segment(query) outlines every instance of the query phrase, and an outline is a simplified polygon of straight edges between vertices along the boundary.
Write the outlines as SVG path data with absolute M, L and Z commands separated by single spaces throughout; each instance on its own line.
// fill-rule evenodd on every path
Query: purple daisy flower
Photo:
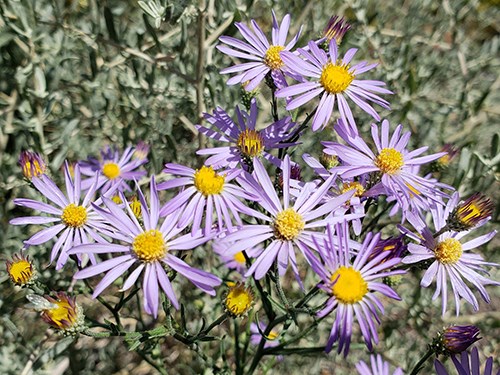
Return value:
M 56 238 L 56 240 L 51 252 L 50 261 L 52 262 L 58 257 L 55 269 L 62 269 L 68 258 L 68 251 L 71 247 L 81 244 L 91 243 L 95 241 L 106 242 L 97 232 L 108 234 L 109 227 L 104 223 L 100 215 L 96 213 L 92 205 L 97 186 L 97 178 L 93 179 L 94 183 L 81 200 L 82 185 L 80 169 L 77 165 L 74 170 L 74 179 L 71 177 L 68 164 L 64 168 L 66 191 L 66 196 L 48 176 L 44 175 L 37 177 L 32 177 L 31 181 L 36 189 L 49 200 L 51 204 L 44 203 L 30 199 L 15 199 L 14 204 L 39 211 L 52 216 L 31 216 L 12 219 L 9 223 L 15 225 L 38 224 L 56 224 L 40 231 L 24 242 L 25 247 L 42 244 Z M 99 198 L 95 203 L 100 204 L 101 200 Z M 94 257 L 89 258 L 94 262 Z
M 104 272 L 108 272 L 94 289 L 93 298 L 97 297 L 106 288 L 131 268 L 136 266 L 126 279 L 121 290 L 125 291 L 134 285 L 141 273 L 144 273 L 142 285 L 144 293 L 144 308 L 147 313 L 157 317 L 159 302 L 159 285 L 175 308 L 179 309 L 179 304 L 164 266 L 182 275 L 203 291 L 211 295 L 215 295 L 214 287 L 221 285 L 221 280 L 212 274 L 192 267 L 173 254 L 174 251 L 180 251 L 191 250 L 209 240 L 210 236 L 204 236 L 200 233 L 194 234 L 179 235 L 184 228 L 177 225 L 180 212 L 175 212 L 166 216 L 163 223 L 159 226 L 159 213 L 160 207 L 155 180 L 153 175 L 150 185 L 150 208 L 148 208 L 144 196 L 138 187 L 143 226 L 139 223 L 129 205 L 125 205 L 127 214 L 115 203 L 111 199 L 103 198 L 106 209 L 94 207 L 99 213 L 114 229 L 108 236 L 124 244 L 101 243 L 76 246 L 70 250 L 69 254 L 108 254 L 125 253 L 79 271 L 74 275 L 74 279 L 85 279 Z M 126 198 L 120 193 L 123 202 Z
M 337 208 L 353 195 L 353 190 L 339 196 L 320 203 L 334 182 L 335 175 L 331 177 L 321 185 L 316 188 L 316 183 L 304 184 L 292 205 L 290 190 L 290 175 L 291 165 L 288 154 L 284 160 L 282 168 L 283 174 L 283 204 L 282 204 L 264 167 L 258 159 L 254 159 L 255 170 L 253 176 L 246 173 L 246 177 L 238 180 L 245 190 L 259 197 L 258 202 L 267 213 L 263 213 L 247 208 L 245 213 L 263 221 L 264 224 L 247 225 L 241 226 L 236 232 L 228 234 L 224 241 L 234 242 L 227 249 L 227 254 L 233 254 L 253 247 L 268 240 L 271 240 L 261 255 L 257 257 L 245 276 L 253 275 L 257 279 L 262 279 L 277 259 L 278 275 L 284 275 L 290 262 L 297 279 L 301 284 L 294 247 L 297 247 L 302 253 L 310 246 L 314 245 L 311 238 L 312 234 L 321 235 L 316 231 L 328 225 L 362 216 L 353 214 L 336 217 L 331 217 L 327 220 L 321 218 Z
M 344 145 L 333 142 L 322 142 L 325 147 L 324 152 L 328 154 L 336 154 L 342 161 L 344 165 L 333 168 L 346 180 L 363 174 L 376 172 L 380 174 L 382 186 L 386 189 L 387 194 L 394 197 L 402 208 L 406 210 L 416 201 L 429 208 L 428 200 L 441 204 L 440 197 L 447 196 L 436 187 L 442 187 L 414 173 L 414 166 L 425 164 L 444 155 L 440 153 L 417 157 L 429 148 L 425 146 L 412 151 L 405 150 L 410 137 L 410 132 L 402 133 L 402 124 L 397 126 L 391 138 L 389 136 L 389 121 L 383 120 L 379 135 L 379 128 L 376 124 L 372 124 L 372 137 L 377 150 L 376 156 L 362 138 L 344 125 L 342 121 L 338 122 L 335 128 L 339 134 L 349 145 Z
M 80 161 L 81 173 L 87 176 L 94 176 L 98 171 L 98 182 L 97 187 L 101 192 L 105 192 L 115 185 L 118 185 L 118 191 L 129 190 L 131 188 L 127 185 L 126 181 L 136 180 L 147 174 L 146 171 L 136 171 L 136 169 L 147 162 L 145 154 L 145 149 L 146 145 L 141 144 L 139 151 L 132 147 L 127 147 L 121 156 L 118 151 L 108 147 L 101 151 L 101 156 L 100 160 L 94 158 L 90 158 L 86 161 Z M 92 179 L 88 179 L 82 182 L 82 188 L 86 191 L 93 183 Z
M 371 368 L 363 361 L 361 361 L 356 364 L 356 368 L 358 371 L 359 375 L 390 375 L 390 370 L 389 363 L 383 360 L 382 356 L 379 354 L 375 355 L 371 355 L 370 360 Z M 394 371 L 393 375 L 403 375 L 403 370 L 399 367 Z
M 368 233 L 354 260 L 352 258 L 352 253 L 349 243 L 348 225 L 344 223 L 335 225 L 335 231 L 338 239 L 334 237 L 334 228 L 328 225 L 327 237 L 319 238 L 313 237 L 316 249 L 318 249 L 321 261 L 314 256 L 310 250 L 306 251 L 307 258 L 313 269 L 322 280 L 320 288 L 330 296 L 324 308 L 317 313 L 318 317 L 324 317 L 333 312 L 335 319 L 325 351 L 330 352 L 335 342 L 339 340 L 338 353 L 344 352 L 344 356 L 348 355 L 354 320 L 358 321 L 365 343 L 370 351 L 373 349 L 372 342 L 378 344 L 378 337 L 376 323 L 380 324 L 379 311 L 384 313 L 383 305 L 375 294 L 376 291 L 387 297 L 400 300 L 396 292 L 388 286 L 376 280 L 385 277 L 404 273 L 404 271 L 388 270 L 401 262 L 401 258 L 395 257 L 388 260 L 389 252 L 383 252 L 370 260 L 370 256 L 379 242 L 380 234 L 373 235 Z
M 442 301 L 442 315 L 446 313 L 448 294 L 448 278 L 451 285 L 455 299 L 456 309 L 456 315 L 459 316 L 460 298 L 464 299 L 472 305 L 476 312 L 479 308 L 477 300 L 466 281 L 474 286 L 479 292 L 485 302 L 490 303 L 490 298 L 484 286 L 489 285 L 500 285 L 500 283 L 489 279 L 482 275 L 487 273 L 482 267 L 487 266 L 500 266 L 494 263 L 485 262 L 481 255 L 472 253 L 469 251 L 490 241 L 496 234 L 496 230 L 464 243 L 459 241 L 470 232 L 460 232 L 446 231 L 440 234 L 442 229 L 446 230 L 447 211 L 442 206 L 431 209 L 436 234 L 428 227 L 420 217 L 413 213 L 407 214 L 407 219 L 417 231 L 417 235 L 405 230 L 406 235 L 417 242 L 408 244 L 409 255 L 401 261 L 406 264 L 412 264 L 424 261 L 432 262 L 425 273 L 421 281 L 421 287 L 429 287 L 432 281 L 436 279 L 436 290 L 432 298 L 434 300 L 441 295 Z
M 256 88 L 266 75 L 270 72 L 276 86 L 281 87 L 286 86 L 286 81 L 283 73 L 288 75 L 295 76 L 288 68 L 280 56 L 280 51 L 290 51 L 295 45 L 300 35 L 301 29 L 293 39 L 286 45 L 286 41 L 290 24 L 290 15 L 286 14 L 280 26 L 273 10 L 272 44 L 269 43 L 264 33 L 255 21 L 251 20 L 253 31 L 242 23 L 234 23 L 246 41 L 245 43 L 233 37 L 223 36 L 218 39 L 227 45 L 217 45 L 217 47 L 220 51 L 230 56 L 252 61 L 246 63 L 238 64 L 222 70 L 220 74 L 234 73 L 238 73 L 227 81 L 227 85 L 244 84 L 246 91 L 251 91 Z
M 434 362 L 434 365 L 437 375 L 455 375 L 458 371 L 458 375 L 481 375 L 481 364 L 479 358 L 478 350 L 476 347 L 471 350 L 470 356 L 466 351 L 462 352 L 459 360 L 456 355 L 451 357 L 454 364 L 457 372 L 453 372 L 449 373 L 441 362 L 437 358 Z M 489 357 L 486 361 L 484 369 L 483 375 L 493 375 L 493 357 Z M 496 374 L 498 375 L 500 373 L 500 369 Z
M 285 117 L 261 130 L 256 130 L 257 115 L 258 111 L 256 101 L 252 100 L 249 114 L 236 107 L 236 113 L 238 121 L 234 122 L 223 109 L 217 108 L 212 115 L 205 113 L 206 120 L 214 126 L 211 130 L 201 125 L 196 125 L 197 129 L 208 137 L 218 141 L 231 143 L 231 146 L 209 148 L 197 151 L 198 155 L 212 155 L 205 162 L 206 165 L 211 165 L 216 169 L 222 167 L 236 168 L 239 163 L 245 167 L 254 157 L 263 157 L 277 166 L 280 166 L 281 160 L 270 154 L 268 150 L 294 146 L 298 143 L 285 143 L 286 139 L 290 137 L 292 130 L 296 127 L 296 123 L 292 122 L 290 117 Z
M 218 173 L 211 167 L 204 166 L 197 170 L 174 163 L 167 163 L 163 172 L 181 176 L 158 184 L 158 190 L 185 187 L 179 194 L 163 206 L 160 211 L 161 216 L 168 215 L 182 207 L 182 214 L 179 220 L 179 226 L 184 227 L 192 223 L 192 232 L 195 233 L 201 228 L 203 216 L 205 216 L 204 232 L 206 236 L 211 232 L 214 221 L 213 217 L 215 212 L 217 218 L 216 223 L 220 232 L 225 228 L 229 230 L 233 230 L 233 220 L 238 225 L 243 225 L 238 213 L 245 210 L 245 206 L 239 201 L 238 197 L 246 199 L 251 198 L 243 189 L 230 182 L 242 172 L 238 169 L 230 170 L 225 173 Z
M 339 58 L 336 39 L 332 39 L 329 43 L 329 54 L 319 48 L 313 40 L 308 43 L 308 50 L 299 48 L 298 51 L 304 59 L 291 52 L 284 51 L 280 53 L 282 59 L 289 69 L 302 76 L 311 77 L 313 81 L 301 83 L 280 89 L 276 93 L 276 97 L 283 97 L 298 96 L 287 104 L 287 110 L 296 109 L 316 97 L 322 95 L 312 122 L 312 130 L 316 131 L 323 128 L 330 120 L 336 101 L 342 120 L 356 130 L 356 126 L 352 112 L 347 102 L 346 97 L 351 99 L 355 104 L 379 122 L 380 116 L 368 102 L 373 102 L 387 109 L 391 109 L 388 102 L 375 94 L 392 94 L 392 92 L 384 88 L 385 83 L 378 81 L 357 79 L 358 75 L 374 68 L 379 64 L 368 64 L 363 61 L 351 67 L 350 63 L 358 49 L 349 49 L 342 59 Z

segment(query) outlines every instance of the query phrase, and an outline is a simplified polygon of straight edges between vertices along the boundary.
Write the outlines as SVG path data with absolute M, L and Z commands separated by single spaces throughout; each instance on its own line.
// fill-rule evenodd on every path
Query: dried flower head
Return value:
M 246 286 L 242 283 L 237 283 L 230 286 L 229 289 L 224 298 L 224 303 L 225 311 L 232 317 L 238 317 L 245 316 L 250 309 L 253 305 L 254 301 L 254 294 L 251 288 Z
M 26 306 L 41 312 L 41 316 L 44 321 L 52 327 L 58 330 L 65 335 L 74 335 L 82 331 L 84 327 L 84 317 L 83 310 L 76 302 L 75 298 L 70 297 L 63 292 L 57 292 L 53 297 L 47 296 L 43 297 L 35 294 L 27 295 L 26 297 L 31 303 Z
M 37 153 L 32 152 L 28 151 L 22 151 L 19 158 L 19 163 L 22 169 L 23 174 L 26 178 L 30 180 L 34 177 L 39 177 L 44 174 L 45 174 L 47 166 L 45 162 L 41 156 Z
M 323 36 L 328 44 L 334 38 L 339 46 L 343 38 L 346 33 L 352 26 L 342 17 L 336 15 L 331 17 L 328 23 L 323 32 Z
M 7 271 L 11 279 L 14 284 L 22 286 L 27 285 L 32 283 L 36 277 L 36 272 L 31 262 L 27 256 L 14 254 L 12 261 L 7 260 L 6 265 Z
M 458 204 L 451 212 L 447 220 L 447 225 L 451 230 L 462 231 L 470 229 L 476 226 L 481 222 L 488 218 L 492 214 L 494 206 L 491 200 L 481 193 L 476 193 L 465 201 Z
M 480 332 L 476 326 L 470 325 L 465 326 L 451 326 L 443 330 L 438 336 L 438 340 L 440 344 L 439 348 L 439 352 L 445 354 L 457 354 L 462 352 L 477 341 L 481 339 L 481 337 L 478 337 Z

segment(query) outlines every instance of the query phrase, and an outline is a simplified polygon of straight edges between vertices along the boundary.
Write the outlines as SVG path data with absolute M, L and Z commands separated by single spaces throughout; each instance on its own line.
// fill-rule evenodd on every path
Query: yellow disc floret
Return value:
M 404 159 L 402 153 L 398 151 L 393 148 L 383 148 L 380 152 L 375 161 L 375 166 L 379 168 L 382 173 L 391 175 L 396 174 L 401 170 L 401 168 L 404 164 Z
M 367 283 L 363 278 L 360 272 L 351 267 L 341 266 L 331 277 L 332 282 L 336 280 L 332 287 L 332 294 L 336 297 L 338 301 L 344 304 L 353 304 L 361 301 L 368 291 L 368 287 Z
M 245 255 L 244 257 L 243 252 L 239 252 L 234 255 L 234 260 L 238 263 L 244 265 L 246 262 Z
M 226 311 L 232 316 L 237 317 L 244 315 L 251 307 L 253 303 L 254 299 L 253 293 L 251 289 L 246 287 L 243 284 L 239 283 L 230 288 L 225 298 L 224 302 Z
M 7 271 L 12 281 L 17 285 L 25 285 L 33 281 L 35 275 L 35 271 L 31 263 L 27 257 L 14 255 L 13 261 L 6 261 Z
M 296 238 L 304 228 L 305 224 L 302 216 L 298 213 L 292 208 L 289 208 L 279 213 L 278 213 L 274 222 L 274 233 L 277 238 L 283 240 L 292 240 Z
M 344 92 L 351 84 L 355 77 L 353 73 L 349 72 L 349 68 L 350 68 L 348 64 L 341 64 L 339 65 L 331 63 L 327 63 L 323 68 L 320 78 L 320 83 L 327 93 L 336 94 Z
M 455 264 L 461 257 L 463 251 L 461 243 L 457 240 L 453 238 L 448 238 L 438 244 L 434 250 L 435 257 L 440 263 L 445 264 Z
M 120 176 L 121 171 L 119 165 L 113 162 L 108 162 L 103 165 L 102 171 L 104 175 L 105 176 L 109 179 L 111 180 L 115 179 Z
M 66 226 L 74 228 L 79 228 L 83 226 L 87 221 L 87 212 L 84 206 L 78 206 L 72 203 L 65 207 L 61 216 L 61 220 Z
M 142 210 L 140 201 L 136 198 L 138 197 L 133 197 L 131 201 L 130 200 L 129 205 L 134 215 L 137 219 L 141 219 L 142 217 Z
M 361 197 L 365 190 L 361 183 L 357 182 L 358 181 L 354 181 L 352 182 L 344 182 L 342 186 L 341 193 L 345 193 L 348 191 L 355 190 L 354 196 Z
M 197 190 L 205 196 L 219 194 L 223 191 L 223 188 L 225 180 L 224 176 L 218 175 L 212 167 L 203 166 L 203 167 L 197 170 L 194 175 L 194 184 Z
M 150 230 L 137 235 L 135 238 L 132 245 L 132 249 L 138 259 L 144 262 L 152 262 L 157 261 L 163 258 L 166 254 L 168 249 L 162 234 L 159 230 Z
M 260 134 L 256 131 L 252 129 L 246 129 L 245 131 L 241 132 L 238 138 L 237 142 L 237 146 L 240 151 L 244 156 L 252 158 L 258 156 L 262 153 L 264 147 L 262 138 Z
M 266 52 L 264 59 L 264 64 L 268 66 L 269 68 L 273 70 L 282 68 L 284 65 L 279 53 L 284 50 L 284 47 L 279 45 L 273 45 L 269 47 L 269 48 Z

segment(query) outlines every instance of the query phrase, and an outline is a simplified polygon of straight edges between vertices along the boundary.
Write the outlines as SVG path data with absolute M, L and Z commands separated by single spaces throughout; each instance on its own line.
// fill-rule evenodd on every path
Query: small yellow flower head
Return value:
M 232 317 L 240 317 L 246 315 L 247 313 L 253 305 L 254 301 L 254 293 L 250 287 L 245 287 L 245 285 L 241 283 L 230 283 L 229 289 L 224 297 L 224 303 L 225 311 Z
M 492 201 L 487 197 L 480 193 L 476 193 L 465 201 L 457 205 L 457 206 L 451 213 L 447 221 L 448 227 L 453 230 L 460 231 L 471 229 L 490 216 L 491 216 L 494 208 Z
M 322 153 L 319 160 L 321 164 L 325 167 L 325 169 L 329 170 L 332 168 L 336 167 L 339 163 L 338 157 L 335 155 L 331 155 L 324 153 Z
M 45 174 L 47 166 L 46 164 L 40 155 L 36 153 L 28 151 L 24 151 L 20 153 L 19 163 L 22 169 L 23 174 L 26 178 L 30 180 L 34 177 L 39 177 L 44 174 Z
M 41 312 L 41 317 L 45 322 L 65 335 L 75 335 L 84 329 L 84 318 L 83 309 L 77 304 L 75 299 L 66 295 L 64 292 L 57 292 L 53 297 L 47 296 L 43 297 L 38 295 L 28 295 L 27 299 L 32 303 L 26 306 Z
M 7 260 L 6 265 L 7 271 L 13 283 L 20 286 L 24 286 L 33 283 L 36 277 L 36 272 L 31 262 L 27 256 L 14 254 L 12 261 Z
M 442 146 L 441 152 L 446 152 L 447 154 L 434 161 L 431 166 L 433 170 L 437 172 L 445 170 L 451 163 L 459 153 L 459 149 L 450 144 L 446 144 Z
M 135 217 L 139 220 L 142 218 L 142 213 L 141 204 L 139 200 L 135 196 L 130 200 L 129 205 Z

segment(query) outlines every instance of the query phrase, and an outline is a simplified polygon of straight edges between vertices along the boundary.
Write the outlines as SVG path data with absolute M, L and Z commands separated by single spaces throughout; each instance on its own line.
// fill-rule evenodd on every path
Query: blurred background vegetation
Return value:
M 324 0 L 320 1 L 198 0 L 156 1 L 165 8 L 164 18 L 145 13 L 136 0 L 0 0 L 0 226 L 1 260 L 9 259 L 36 228 L 10 226 L 9 219 L 29 212 L 13 207 L 12 198 L 36 196 L 21 176 L 17 161 L 21 149 L 39 151 L 50 164 L 51 175 L 58 181 L 64 160 L 76 161 L 98 153 L 99 149 L 108 144 L 123 148 L 142 140 L 151 145 L 149 172 L 159 174 L 165 161 L 195 166 L 200 164 L 194 152 L 208 141 L 199 138 L 193 124 L 200 123 L 201 113 L 220 106 L 230 112 L 242 100 L 239 88 L 225 86 L 226 77 L 218 72 L 234 62 L 214 48 L 221 34 L 239 36 L 232 22 L 254 19 L 270 34 L 272 8 L 280 19 L 288 12 L 292 17 L 292 32 L 305 25 L 299 46 L 319 36 L 331 15 L 343 15 L 353 26 L 344 39 L 341 49 L 360 48 L 356 58 L 381 63 L 368 79 L 382 79 L 395 94 L 390 99 L 393 112 L 381 112 L 393 124 L 402 123 L 413 132 L 411 147 L 426 145 L 435 153 L 447 142 L 460 149 L 460 156 L 437 177 L 458 189 L 463 197 L 479 190 L 499 202 L 498 134 L 500 121 L 499 90 L 500 5 L 498 1 L 431 0 L 405 1 Z M 121 338 L 97 340 L 84 337 L 75 342 L 60 337 L 45 328 L 34 312 L 24 310 L 25 292 L 12 286 L 3 267 L 0 273 L 0 373 L 5 374 L 26 374 L 32 371 L 42 374 L 152 374 L 156 372 L 141 356 L 141 351 L 130 351 Z M 494 368 L 499 369 L 500 305 L 498 288 L 491 288 L 492 305 L 483 304 L 476 315 L 467 307 L 458 319 L 448 314 L 443 321 L 437 303 L 430 302 L 431 290 L 416 288 L 420 275 L 410 275 L 397 289 L 404 299 L 400 304 L 388 304 L 377 351 L 394 364 L 407 368 L 419 358 L 434 332 L 450 322 L 478 324 L 484 338 L 478 344 L 484 356 L 497 357 Z M 359 359 L 368 360 L 366 351 L 353 349 L 347 360 L 333 354 L 312 356 L 294 355 L 281 362 L 267 358 L 261 370 L 271 372 L 339 374 L 348 373 Z M 169 337 L 139 348 L 156 361 L 163 362 L 170 373 L 202 373 L 207 364 L 202 357 Z M 29 250 L 42 279 L 54 290 L 68 289 L 73 271 L 68 267 L 56 273 L 48 263 L 48 247 L 36 247 Z M 222 312 L 219 301 L 183 287 L 181 297 L 186 303 L 186 314 L 196 327 L 201 316 Z M 232 351 L 224 346 L 225 325 L 219 329 L 220 343 L 201 346 L 216 367 L 230 371 Z M 330 128 L 318 134 L 305 133 L 295 153 L 297 162 L 303 152 L 320 153 L 320 141 L 336 137 Z M 113 318 L 102 306 L 82 295 L 77 298 L 87 315 L 101 320 Z M 125 314 L 130 330 L 152 328 L 156 323 L 139 316 L 135 305 Z M 262 86 L 259 96 L 261 126 L 270 122 L 269 90 Z M 498 235 L 482 252 L 488 261 L 500 262 Z M 303 344 L 313 346 L 326 338 L 330 327 L 326 325 Z M 371 119 L 358 112 L 358 127 L 366 132 Z M 498 207 L 487 229 L 498 226 Z M 105 297 L 118 299 L 117 288 Z M 500 280 L 500 273 L 494 269 L 492 279 Z M 74 293 L 85 292 L 77 284 Z

